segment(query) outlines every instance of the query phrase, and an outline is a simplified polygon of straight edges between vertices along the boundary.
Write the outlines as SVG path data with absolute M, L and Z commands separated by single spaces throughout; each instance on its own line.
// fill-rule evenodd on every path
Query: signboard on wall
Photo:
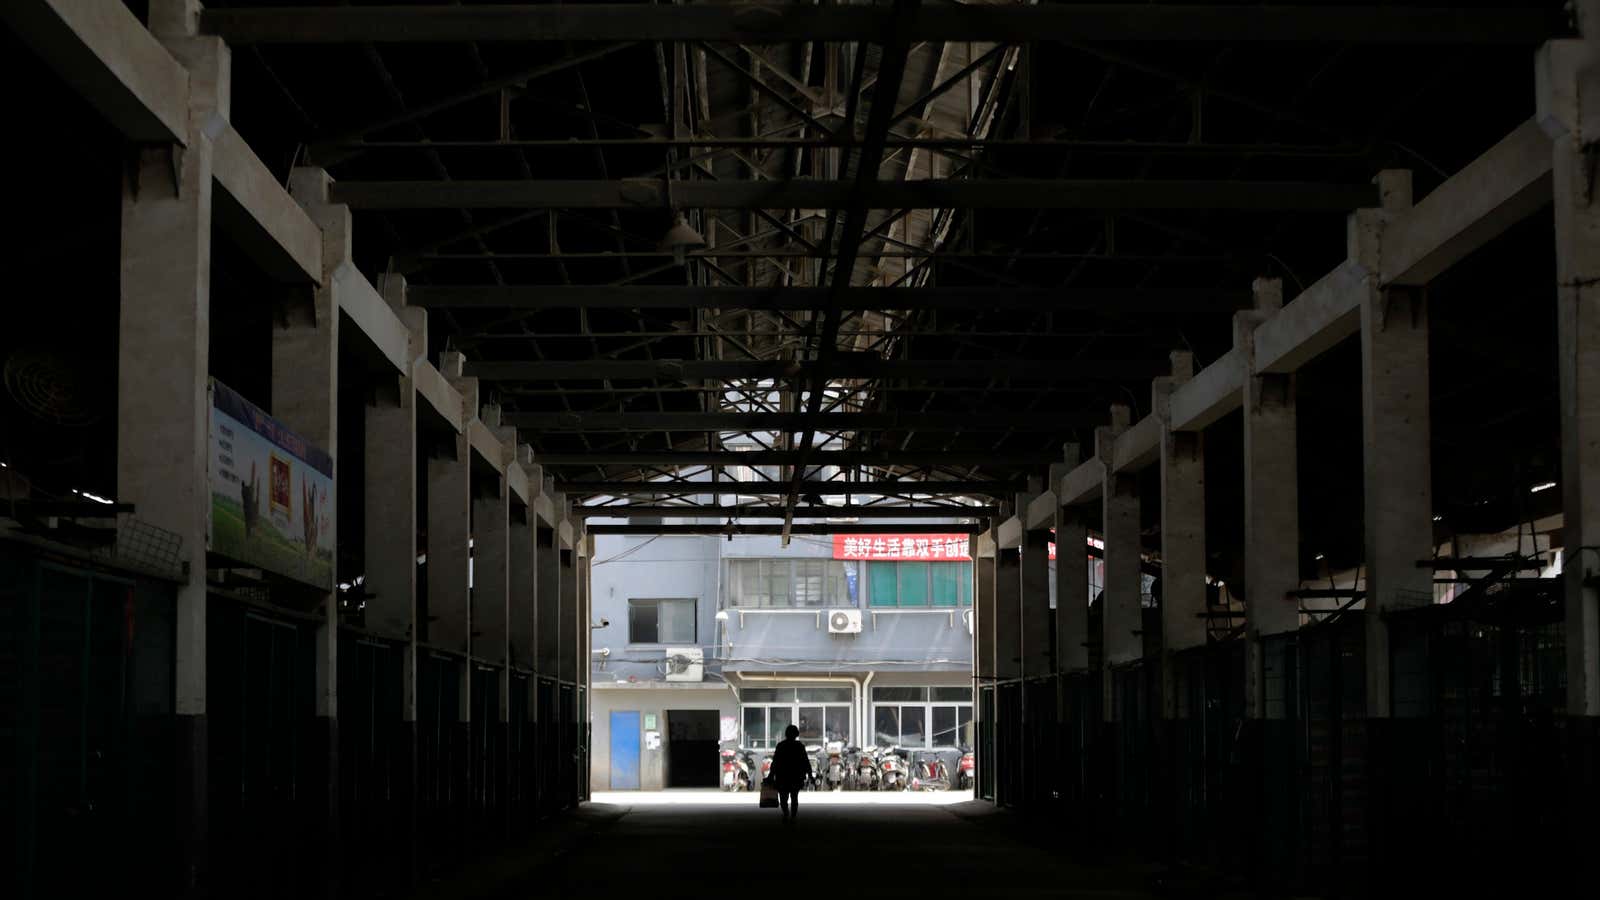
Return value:
M 964 534 L 877 534 L 845 535 L 835 534 L 833 538 L 833 558 L 841 560 L 904 561 L 969 561 L 969 537 Z
M 231 560 L 329 590 L 333 582 L 333 463 L 330 455 L 214 379 L 208 385 L 210 397 L 208 478 L 211 496 L 206 549 Z

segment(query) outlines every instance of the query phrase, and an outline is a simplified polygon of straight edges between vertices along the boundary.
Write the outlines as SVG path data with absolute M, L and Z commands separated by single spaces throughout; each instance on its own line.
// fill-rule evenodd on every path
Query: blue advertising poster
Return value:
M 847 561 L 843 563 L 849 603 L 853 606 L 859 606 L 858 571 L 858 563 L 851 561 Z
M 331 456 L 214 379 L 209 384 L 211 403 L 208 476 L 212 497 L 208 531 L 208 550 L 227 559 L 328 590 L 333 585 L 333 465 Z

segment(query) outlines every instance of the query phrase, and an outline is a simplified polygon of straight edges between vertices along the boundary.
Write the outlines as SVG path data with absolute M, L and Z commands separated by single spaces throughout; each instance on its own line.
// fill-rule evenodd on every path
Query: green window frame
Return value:
M 933 562 L 929 561 L 874 561 L 867 564 L 868 599 L 871 608 L 901 608 L 918 609 L 963 607 L 972 605 L 972 563 L 968 561 Z

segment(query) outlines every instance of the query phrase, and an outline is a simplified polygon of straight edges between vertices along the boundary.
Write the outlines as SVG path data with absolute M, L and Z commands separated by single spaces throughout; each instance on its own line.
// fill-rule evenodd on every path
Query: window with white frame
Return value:
M 857 605 L 853 588 L 855 563 L 828 559 L 737 559 L 728 561 L 727 604 L 729 608 L 793 608 L 810 609 Z
M 872 691 L 874 738 L 877 746 L 896 746 L 910 748 L 949 748 L 973 746 L 972 691 L 967 687 L 874 687 Z
M 629 644 L 697 644 L 696 603 L 694 599 L 671 598 L 667 599 L 629 599 Z
M 809 745 L 819 745 L 827 741 L 839 740 L 848 743 L 852 741 L 852 706 L 851 689 L 847 687 L 751 688 L 741 689 L 742 746 L 755 749 L 770 749 L 783 740 L 789 724 L 796 725 L 800 731 L 799 740 Z

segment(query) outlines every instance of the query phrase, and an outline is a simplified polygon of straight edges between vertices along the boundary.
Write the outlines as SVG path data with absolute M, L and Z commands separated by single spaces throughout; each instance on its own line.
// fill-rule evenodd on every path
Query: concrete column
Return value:
M 1252 333 L 1262 320 L 1282 308 L 1282 285 L 1279 279 L 1259 279 L 1254 283 L 1255 310 L 1235 314 L 1234 344 L 1247 360 L 1243 394 L 1245 523 L 1245 594 L 1247 625 L 1246 711 L 1249 718 L 1266 718 L 1262 637 L 1295 630 L 1299 624 L 1298 603 L 1285 594 L 1299 587 L 1299 553 L 1296 421 L 1293 375 L 1258 374 L 1255 370 Z
M 1428 314 L 1422 289 L 1381 290 L 1371 282 L 1360 304 L 1364 450 L 1364 528 L 1367 600 L 1365 622 L 1367 716 L 1385 718 L 1393 713 L 1394 690 L 1386 611 L 1432 604 L 1432 572 L 1416 564 L 1433 556 Z M 1409 171 L 1387 171 L 1379 174 L 1383 208 L 1359 211 L 1349 219 L 1349 255 L 1372 271 L 1378 270 L 1381 229 L 1392 216 L 1411 207 L 1411 177 Z
M 1106 470 L 1103 492 L 1104 568 L 1104 587 L 1102 603 L 1102 625 L 1103 719 L 1115 721 L 1115 710 L 1112 671 L 1117 666 L 1142 658 L 1141 615 L 1142 580 L 1141 563 L 1140 510 L 1137 476 L 1111 472 L 1112 446 L 1116 436 L 1130 425 L 1131 412 L 1126 405 L 1114 405 L 1111 410 L 1112 426 L 1096 429 L 1096 453 Z
M 510 589 L 508 639 L 509 664 L 521 668 L 531 668 L 535 666 L 536 640 L 536 560 L 537 550 L 535 513 L 530 505 L 513 517 L 510 526 Z M 517 447 L 520 464 L 529 477 L 530 495 L 536 495 L 539 467 L 531 463 L 532 451 L 526 444 Z
M 553 678 L 558 677 L 559 643 L 559 586 L 560 582 L 559 539 L 554 525 L 546 526 L 540 525 L 537 530 L 537 549 L 535 559 L 536 644 L 537 648 L 536 667 L 540 675 Z M 554 493 L 551 483 L 547 480 L 544 487 L 547 497 Z
M 406 642 L 404 714 L 406 721 L 415 721 L 415 661 L 417 566 L 417 430 L 415 385 L 410 375 L 382 376 L 375 382 L 365 413 L 364 491 L 365 541 L 366 628 L 374 634 Z M 411 330 L 408 358 L 414 361 L 425 356 L 427 339 L 425 310 L 405 306 L 405 279 L 389 275 L 381 284 L 385 299 Z
M 996 547 L 994 570 L 994 603 L 995 607 L 994 652 L 995 678 L 1002 681 L 1016 679 L 1022 677 L 1021 651 L 1022 632 L 1021 613 L 1021 555 L 1018 547 Z
M 190 69 L 190 116 L 186 146 L 134 148 L 123 172 L 121 232 L 117 452 L 117 499 L 135 504 L 138 519 L 177 534 L 185 568 L 176 601 L 174 690 L 178 795 L 174 798 L 180 848 L 179 890 L 187 894 L 203 883 L 207 829 L 206 545 L 210 495 L 207 479 L 209 398 L 207 389 L 212 236 L 213 149 L 206 125 L 227 115 L 231 76 L 230 51 L 219 38 L 195 37 L 193 5 L 157 0 L 151 4 L 152 30 Z
M 325 449 L 334 461 L 334 485 L 338 485 L 338 400 L 339 296 L 333 273 L 352 258 L 350 213 L 347 207 L 328 203 L 329 175 L 319 168 L 297 168 L 291 172 L 289 186 L 291 195 L 323 232 L 323 281 L 312 293 L 310 303 L 290 303 L 276 318 L 272 338 L 272 414 L 311 443 Z M 338 638 L 338 599 L 331 588 L 320 596 L 320 618 L 315 637 L 316 712 L 320 725 L 318 737 L 328 743 L 316 756 L 327 768 L 314 774 L 318 791 L 327 791 L 327 851 L 324 878 L 333 878 L 337 865 L 338 809 L 337 660 Z M 337 549 L 338 514 L 330 517 L 333 545 Z M 327 504 L 336 505 L 336 495 Z
M 566 683 L 575 683 L 577 674 L 576 652 L 578 647 L 577 632 L 578 599 L 577 568 L 577 550 L 570 531 L 571 519 L 565 496 L 558 493 L 562 521 L 567 524 L 567 537 L 561 541 L 560 558 L 558 620 L 558 668 L 560 680 Z
M 1184 351 L 1172 353 L 1172 375 L 1156 379 L 1153 389 L 1153 409 L 1163 424 L 1160 453 L 1162 558 L 1161 609 L 1163 660 L 1163 713 L 1166 718 L 1177 718 L 1177 696 L 1176 671 L 1170 660 L 1173 653 L 1204 645 L 1206 638 L 1206 589 L 1205 502 L 1203 436 L 1201 432 L 1175 432 L 1170 429 L 1170 394 L 1193 376 L 1193 355 Z
M 1088 665 L 1088 572 L 1086 507 L 1078 506 L 1057 506 L 1055 521 L 1057 551 L 1056 568 L 1056 665 L 1059 674 L 1087 671 Z M 1065 463 L 1051 470 L 1051 483 L 1057 490 L 1064 475 L 1081 461 L 1079 447 L 1076 443 L 1065 445 Z
M 428 484 L 427 509 L 427 569 L 428 601 L 427 644 L 437 648 L 461 654 L 469 653 L 470 615 L 469 592 L 470 568 L 469 544 L 471 532 L 471 448 L 465 427 L 462 433 L 433 442 L 426 464 Z M 444 353 L 440 361 L 440 370 L 462 395 L 466 422 L 477 416 L 476 384 L 461 377 L 463 360 L 459 354 Z M 470 683 L 465 671 L 463 683 Z
M 974 670 L 980 685 L 992 684 L 995 674 L 994 636 L 996 615 L 994 581 L 995 563 L 993 553 L 993 542 L 994 532 L 992 528 L 985 537 L 974 535 L 969 542 L 971 556 L 974 562 L 975 576 Z
M 1538 116 L 1552 138 L 1557 274 L 1558 365 L 1562 417 L 1563 567 L 1566 589 L 1567 707 L 1572 716 L 1590 717 L 1585 727 L 1591 742 L 1599 730 L 1592 717 L 1600 716 L 1600 208 L 1595 204 L 1594 136 L 1600 129 L 1600 47 L 1593 3 L 1578 5 L 1584 40 L 1553 41 L 1540 50 L 1538 70 Z
M 508 657 L 510 582 L 510 502 L 507 479 L 502 475 L 474 497 L 472 503 L 473 555 L 473 586 L 471 592 L 471 649 L 474 660 L 494 665 L 504 664 Z
M 1048 549 L 1051 537 L 1047 529 L 1025 531 L 1020 563 L 1021 675 L 1027 679 L 1053 675 L 1053 663 L 1050 644 L 1052 639 L 1049 615 L 1049 600 L 1050 578 Z

